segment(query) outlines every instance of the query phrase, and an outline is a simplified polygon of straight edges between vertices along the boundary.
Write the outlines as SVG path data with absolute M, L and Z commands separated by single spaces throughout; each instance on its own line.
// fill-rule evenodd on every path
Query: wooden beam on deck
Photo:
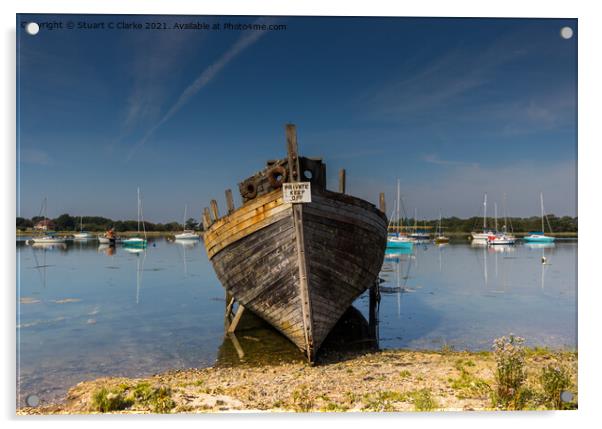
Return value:
M 227 189 L 225 192 L 226 201 L 227 205 L 228 214 L 230 214 L 235 211 L 235 207 L 234 203 L 231 189 Z
M 211 225 L 212 224 L 210 215 L 209 210 L 207 207 L 205 207 L 203 213 L 202 217 L 203 221 L 203 226 L 205 231 L 207 231 Z
M 218 205 L 216 200 L 211 200 L 210 204 L 211 208 L 211 212 L 212 216 L 214 222 L 218 220 L 219 220 L 219 214 Z
M 379 207 L 380 211 L 386 214 L 386 210 L 385 193 L 383 192 L 381 192 L 379 196 Z
M 293 218 L 296 239 L 297 261 L 299 272 L 299 290 L 302 307 L 305 343 L 308 360 L 312 362 L 314 358 L 313 333 L 313 329 L 311 309 L 309 291 L 308 287 L 309 269 L 306 258 L 303 228 L 303 213 L 302 208 L 303 204 L 299 203 L 297 204 L 292 204 Z M 289 182 L 298 182 L 300 167 L 298 153 L 297 138 L 295 125 L 291 124 L 286 124 L 286 133 L 288 156 L 289 178 Z

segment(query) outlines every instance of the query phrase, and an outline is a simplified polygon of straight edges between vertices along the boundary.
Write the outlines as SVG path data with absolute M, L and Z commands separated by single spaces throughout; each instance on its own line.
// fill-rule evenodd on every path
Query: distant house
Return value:
M 54 222 L 49 219 L 45 219 L 35 224 L 34 229 L 37 230 L 41 230 L 45 231 L 48 230 L 52 230 L 54 227 Z

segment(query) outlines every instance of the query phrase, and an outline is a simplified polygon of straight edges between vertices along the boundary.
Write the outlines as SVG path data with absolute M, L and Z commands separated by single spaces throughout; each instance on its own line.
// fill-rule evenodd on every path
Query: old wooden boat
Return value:
M 298 157 L 295 125 L 288 124 L 286 128 L 288 155 L 285 159 L 267 161 L 266 168 L 241 182 L 239 188 L 243 205 L 235 210 L 230 190 L 225 191 L 229 214 L 220 217 L 216 201 L 211 201 L 211 212 L 207 207 L 203 215 L 205 247 L 218 278 L 226 290 L 230 307 L 235 299 L 241 308 L 250 310 L 276 328 L 302 350 L 310 361 L 314 361 L 318 350 L 330 331 L 356 298 L 375 284 L 383 261 L 387 238 L 387 219 L 385 214 L 371 203 L 344 193 L 344 183 L 337 193 L 326 189 L 326 168 L 321 159 Z M 311 202 L 299 203 L 284 202 L 283 183 L 310 182 Z

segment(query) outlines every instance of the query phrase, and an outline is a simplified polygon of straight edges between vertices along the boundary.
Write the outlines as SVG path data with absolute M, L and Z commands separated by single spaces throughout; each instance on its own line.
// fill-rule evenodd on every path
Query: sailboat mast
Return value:
M 397 182 L 397 200 L 396 213 L 397 227 L 398 225 L 397 231 L 397 235 L 399 235 L 400 231 L 399 226 L 400 228 L 400 180 L 398 177 Z
M 140 232 L 140 190 L 138 186 L 137 191 L 137 232 Z
M 487 216 L 487 193 L 485 193 L 484 196 L 484 212 L 483 225 L 483 229 L 486 230 L 487 226 L 487 220 L 486 222 Z
M 494 203 L 494 216 L 495 222 L 494 224 L 495 228 L 496 233 L 498 229 L 497 212 L 497 203 Z
M 541 224 L 542 228 L 541 229 L 542 234 L 544 234 L 545 236 L 544 225 L 544 215 L 543 196 L 543 192 L 540 192 L 541 213 Z
M 504 193 L 503 196 L 503 202 L 504 220 L 504 232 L 506 232 L 507 228 L 507 214 L 506 197 L 506 193 Z

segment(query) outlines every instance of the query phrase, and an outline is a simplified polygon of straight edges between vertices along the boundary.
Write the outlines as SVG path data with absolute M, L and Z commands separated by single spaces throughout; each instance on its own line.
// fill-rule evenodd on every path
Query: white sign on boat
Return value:
M 298 182 L 294 183 L 283 183 L 282 190 L 283 188 L 283 199 L 285 203 L 307 203 L 311 202 L 311 186 L 310 182 Z

